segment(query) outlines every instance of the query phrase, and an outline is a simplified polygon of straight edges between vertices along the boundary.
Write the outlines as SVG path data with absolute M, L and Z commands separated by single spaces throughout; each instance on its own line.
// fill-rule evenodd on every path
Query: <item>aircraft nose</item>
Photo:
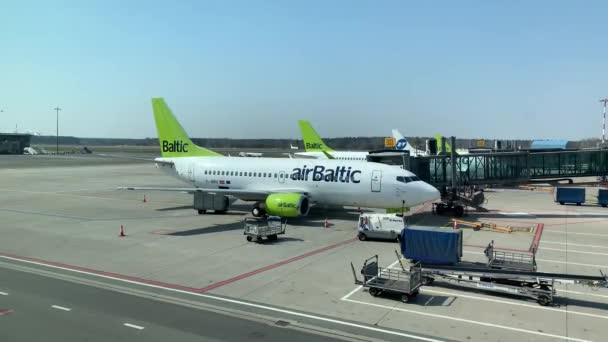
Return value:
M 427 183 L 424 183 L 422 187 L 423 189 L 423 197 L 425 198 L 424 202 L 435 200 L 439 198 L 440 198 L 440 193 L 437 188 Z

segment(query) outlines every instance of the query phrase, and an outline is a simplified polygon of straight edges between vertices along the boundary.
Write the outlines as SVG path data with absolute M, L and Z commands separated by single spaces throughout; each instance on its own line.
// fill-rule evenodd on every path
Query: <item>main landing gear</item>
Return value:
M 262 217 L 266 214 L 265 209 L 262 204 L 261 204 L 258 202 L 256 202 L 253 207 L 251 211 L 252 215 L 255 217 Z

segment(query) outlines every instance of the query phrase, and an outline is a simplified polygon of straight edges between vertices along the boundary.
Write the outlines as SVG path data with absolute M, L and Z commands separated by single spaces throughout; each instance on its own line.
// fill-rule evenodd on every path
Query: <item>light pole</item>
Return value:
M 60 109 L 61 111 L 62 109 L 57 106 L 57 107 L 53 109 L 56 111 L 56 155 L 60 154 L 59 153 L 58 151 L 59 139 L 58 130 L 59 122 L 58 117 Z

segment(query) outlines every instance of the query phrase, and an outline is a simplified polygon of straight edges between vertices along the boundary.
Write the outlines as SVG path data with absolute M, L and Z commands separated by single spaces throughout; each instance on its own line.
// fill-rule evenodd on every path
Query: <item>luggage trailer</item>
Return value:
M 487 292 L 508 294 L 531 298 L 541 305 L 545 306 L 553 304 L 555 292 L 554 283 L 569 284 L 578 284 L 595 287 L 608 287 L 608 277 L 600 271 L 601 276 L 595 276 L 527 271 L 521 271 L 509 269 L 492 269 L 485 265 L 460 263 L 452 266 L 421 264 L 422 277 L 421 282 L 423 286 L 430 286 L 436 281 Z
M 355 280 L 355 284 L 369 288 L 369 293 L 373 296 L 377 296 L 386 291 L 401 294 L 401 302 L 407 302 L 418 294 L 420 287 L 433 285 L 435 281 L 486 292 L 514 295 L 532 299 L 541 305 L 546 306 L 552 304 L 556 292 L 554 288 L 555 283 L 568 284 L 577 284 L 594 287 L 608 287 L 608 277 L 600 269 L 600 276 L 537 272 L 534 253 L 518 253 L 495 251 L 492 243 L 486 248 L 485 253 L 488 258 L 488 263 L 473 263 L 461 262 L 455 265 L 439 265 L 416 263 L 407 270 L 401 261 L 399 253 L 395 250 L 401 269 L 382 268 L 378 266 L 378 255 L 366 260 L 361 270 L 364 280 L 358 280 L 353 263 L 351 267 Z

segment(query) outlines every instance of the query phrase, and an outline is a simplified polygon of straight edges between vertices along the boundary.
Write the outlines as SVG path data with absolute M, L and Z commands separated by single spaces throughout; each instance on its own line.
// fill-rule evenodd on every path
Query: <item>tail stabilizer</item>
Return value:
M 152 98 L 152 104 L 154 116 L 158 134 L 158 138 L 161 150 L 161 157 L 192 157 L 197 156 L 201 157 L 210 156 L 221 156 L 221 154 L 215 152 L 198 146 L 193 143 L 170 109 L 165 102 L 163 98 Z
M 393 137 L 395 140 L 395 149 L 401 151 L 407 150 L 409 148 L 407 148 L 409 144 L 407 140 L 397 129 L 393 129 L 392 132 Z
M 443 138 L 440 134 L 436 134 L 435 137 L 435 138 L 437 142 L 437 147 L 438 153 L 442 153 L 443 151 L 442 147 L 443 145 Z M 446 147 L 446 153 L 450 153 L 451 151 L 451 145 L 446 141 L 445 145 Z
M 335 151 L 326 145 L 308 121 L 304 120 L 299 120 L 299 124 L 305 147 L 305 151 L 310 152 L 330 152 Z

